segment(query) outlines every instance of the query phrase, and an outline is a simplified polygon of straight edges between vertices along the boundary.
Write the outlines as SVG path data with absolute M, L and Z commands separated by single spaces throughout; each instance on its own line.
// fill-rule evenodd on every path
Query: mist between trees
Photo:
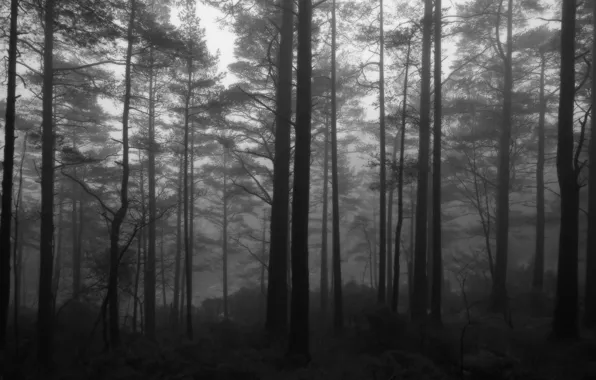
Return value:
M 422 378 L 422 373 L 433 373 L 439 378 L 547 378 L 564 367 L 570 380 L 592 375 L 596 305 L 596 148 L 593 94 L 596 90 L 594 3 L 586 0 L 335 1 L 249 0 L 166 1 L 162 0 L 6 0 L 1 3 L 5 89 L 0 244 L 0 349 L 6 378 L 60 378 L 92 373 L 98 378 L 286 378 L 307 370 L 307 378 Z M 233 59 L 207 47 L 233 43 Z

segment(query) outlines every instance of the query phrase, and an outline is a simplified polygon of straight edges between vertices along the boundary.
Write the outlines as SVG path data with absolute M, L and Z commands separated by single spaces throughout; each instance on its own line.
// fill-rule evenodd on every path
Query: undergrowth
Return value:
M 550 320 L 543 318 L 517 316 L 514 329 L 497 317 L 480 319 L 469 325 L 462 339 L 462 329 L 467 323 L 461 319 L 446 317 L 442 327 L 426 326 L 409 322 L 405 317 L 396 315 L 385 308 L 374 307 L 361 311 L 357 317 L 350 319 L 341 335 L 332 334 L 330 326 L 314 326 L 311 336 L 312 360 L 306 366 L 297 367 L 285 358 L 285 341 L 270 338 L 258 324 L 245 325 L 231 321 L 197 322 L 194 339 L 190 341 L 166 327 L 159 329 L 157 342 L 150 341 L 140 334 L 123 331 L 121 348 L 105 351 L 101 328 L 92 335 L 95 309 L 87 310 L 80 305 L 62 311 L 57 317 L 53 374 L 41 372 L 36 365 L 34 317 L 26 311 L 20 320 L 18 348 L 12 340 L 3 356 L 3 380 L 20 379 L 79 379 L 100 380 L 151 379 L 210 380 L 273 380 L 277 379 L 332 380 L 466 379 L 477 380 L 523 379 L 548 380 L 552 379 L 579 380 L 596 379 L 596 341 L 590 337 L 573 344 L 559 345 L 547 342 Z

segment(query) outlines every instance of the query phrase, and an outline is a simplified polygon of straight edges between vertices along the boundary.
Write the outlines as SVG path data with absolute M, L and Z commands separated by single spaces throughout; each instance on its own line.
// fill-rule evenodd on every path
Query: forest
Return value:
M 333 380 L 467 379 L 596 380 L 596 137 L 596 0 L 0 0 L 2 59 L 0 93 L 2 173 L 0 235 L 0 380 L 24 379 Z

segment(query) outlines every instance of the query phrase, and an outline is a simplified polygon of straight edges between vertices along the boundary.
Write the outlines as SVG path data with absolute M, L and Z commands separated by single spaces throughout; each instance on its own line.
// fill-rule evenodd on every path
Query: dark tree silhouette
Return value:
M 287 326 L 288 292 L 287 278 L 288 262 L 289 187 L 290 159 L 290 136 L 292 104 L 293 22 L 293 0 L 280 0 L 280 6 L 282 13 L 282 21 L 280 31 L 280 41 L 278 61 L 278 83 L 276 97 L 277 108 L 276 113 L 276 122 L 273 195 L 271 221 L 271 237 L 268 280 L 267 306 L 266 317 L 266 328 L 273 332 L 282 332 L 286 330 Z
M 441 167 L 441 151 L 442 147 L 441 143 L 442 139 L 441 135 L 442 119 L 442 80 L 441 63 L 442 55 L 441 51 L 442 29 L 442 18 L 441 0 L 435 0 L 434 37 L 435 48 L 434 57 L 434 121 L 433 156 L 432 205 L 433 213 L 432 226 L 433 239 L 432 256 L 432 271 L 430 312 L 432 321 L 440 326 L 441 322 L 441 294 L 443 281 L 442 270 L 443 272 L 442 258 L 441 191 L 442 186 Z
M 513 84 L 512 65 L 512 57 L 513 41 L 512 37 L 513 7 L 513 0 L 508 0 L 507 23 L 507 42 L 504 50 L 499 38 L 500 34 L 500 23 L 503 0 L 501 0 L 497 14 L 496 29 L 497 47 L 504 66 L 503 103 L 502 122 L 499 141 L 497 203 L 496 228 L 496 253 L 491 305 L 493 311 L 505 312 L 507 305 L 507 290 L 506 286 L 509 224 L 510 159 Z
M 291 309 L 289 344 L 288 353 L 290 357 L 299 358 L 300 362 L 305 363 L 310 362 L 309 343 L 309 288 L 308 243 L 310 172 L 311 116 L 312 107 L 311 90 L 312 68 L 312 4 L 311 0 L 304 0 L 299 3 L 298 24 L 297 93 L 296 120 L 296 135 L 294 169 L 294 186 L 293 190 L 291 252 L 292 278 Z
M 427 298 L 427 257 L 427 220 L 428 208 L 427 199 L 428 195 L 430 130 L 430 65 L 431 39 L 433 18 L 432 9 L 432 0 L 426 0 L 424 12 L 422 44 L 420 114 L 420 133 L 418 167 L 418 179 L 416 221 L 413 295 L 411 302 L 411 309 L 412 319 L 419 320 L 426 318 Z
M 573 163 L 574 147 L 574 109 L 575 87 L 575 42 L 576 4 L 575 0 L 562 1 L 561 58 L 560 81 L 560 92 L 558 122 L 557 172 L 560 189 L 561 207 L 558 264 L 558 276 L 553 324 L 552 337 L 557 340 L 576 339 L 578 335 L 578 229 L 579 207 L 579 188 Z
M 8 71 L 7 98 L 5 122 L 5 135 L 2 190 L 2 206 L 0 226 L 0 350 L 5 348 L 10 294 L 10 264 L 11 242 L 12 202 L 14 157 L 15 133 L 16 105 L 16 80 L 17 44 L 18 36 L 17 23 L 19 4 L 19 0 L 11 0 L 10 28 L 8 56 Z
M 336 57 L 337 44 L 336 41 L 337 36 L 336 15 L 336 1 L 332 0 L 332 20 L 331 73 L 331 157 L 332 165 L 331 169 L 332 173 L 332 241 L 333 245 L 332 260 L 333 277 L 334 307 L 334 327 L 336 331 L 340 331 L 344 326 L 342 285 L 341 262 L 340 239 L 339 212 L 339 189 L 338 166 L 337 118 L 337 96 L 336 91 L 337 81 L 336 74 L 337 70 Z
M 586 273 L 585 296 L 585 304 L 584 325 L 589 328 L 596 327 L 596 225 L 596 117 L 591 116 L 591 135 L 589 149 L 589 182 L 588 187 L 589 191 L 587 247 L 586 248 Z M 596 56 L 596 27 L 593 27 L 592 63 L 592 114 L 595 115 L 596 105 L 596 66 L 595 62 Z M 593 20 L 596 20 L 596 6 L 592 5 Z
M 54 225 L 53 221 L 54 203 L 54 140 L 53 117 L 53 67 L 54 27 L 46 27 L 44 33 L 42 121 L 42 158 L 41 181 L 41 217 L 40 240 L 40 268 L 38 312 L 38 359 L 42 365 L 49 367 L 52 360 L 53 322 L 53 304 L 52 285 L 53 263 L 53 245 Z M 45 25 L 54 25 L 54 0 L 46 0 L 44 10 L 44 19 Z

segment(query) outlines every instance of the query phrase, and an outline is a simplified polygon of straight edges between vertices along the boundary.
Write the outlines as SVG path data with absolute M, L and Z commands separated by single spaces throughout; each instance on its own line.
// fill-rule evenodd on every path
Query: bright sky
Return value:
M 222 13 L 213 7 L 198 3 L 197 6 L 197 13 L 201 20 L 202 24 L 206 31 L 206 42 L 209 50 L 213 53 L 219 51 L 220 55 L 220 71 L 225 72 L 227 71 L 227 66 L 234 61 L 234 44 L 235 38 L 234 34 L 220 26 L 218 22 L 218 18 L 222 17 Z M 228 74 L 222 83 L 226 86 L 233 82 L 233 78 Z

